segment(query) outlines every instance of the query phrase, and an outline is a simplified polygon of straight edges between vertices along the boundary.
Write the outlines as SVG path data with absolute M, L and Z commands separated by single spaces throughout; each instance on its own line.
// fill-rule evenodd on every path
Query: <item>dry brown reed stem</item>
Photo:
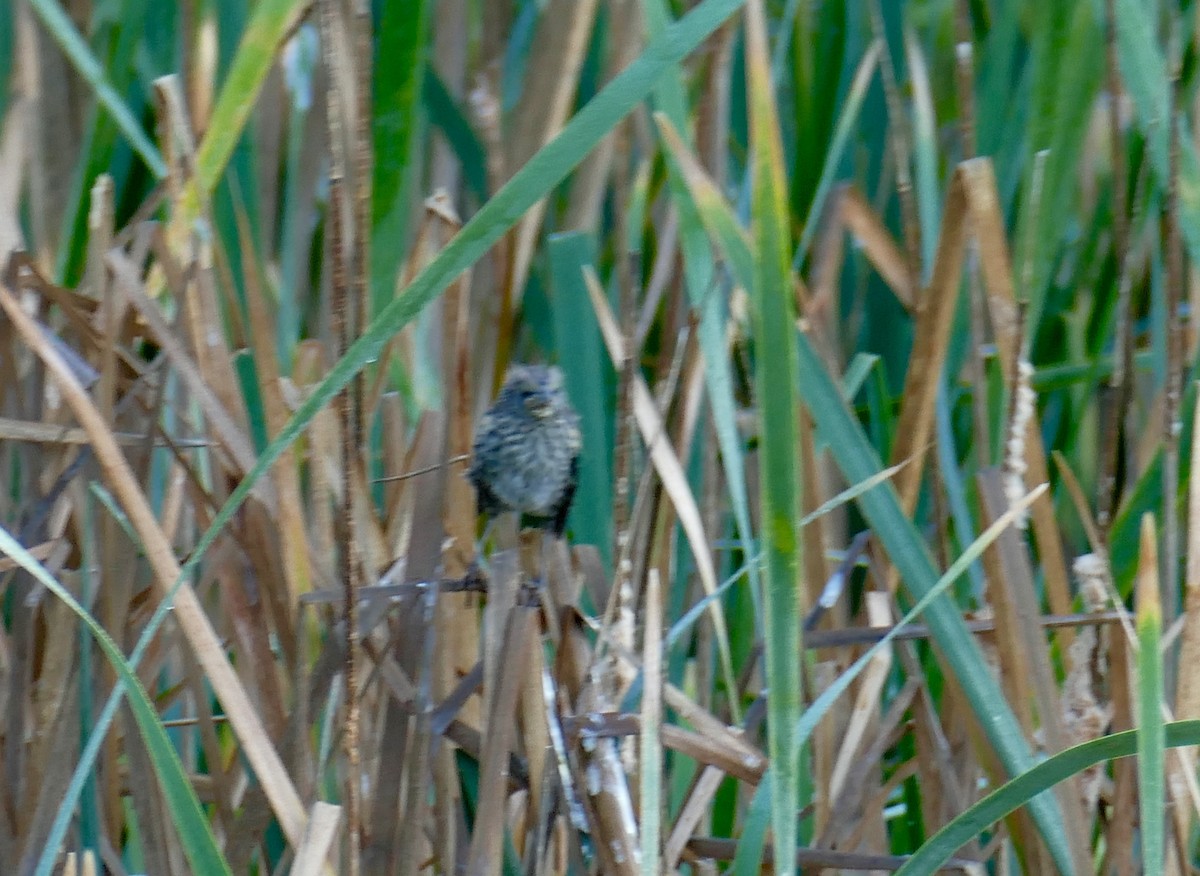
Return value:
M 1179 663 L 1181 667 L 1200 667 L 1200 478 L 1194 474 L 1189 483 L 1187 524 L 1187 554 L 1185 572 L 1184 628 L 1181 637 Z M 1180 672 L 1177 680 L 1175 712 L 1179 720 L 1200 718 L 1200 673 L 1193 671 Z M 1200 473 L 1200 441 L 1194 438 L 1191 453 L 1192 473 Z M 1193 436 L 1200 436 L 1200 405 L 1196 406 L 1193 423 Z M 1194 759 L 1197 750 L 1191 747 L 1184 750 Z
M 985 159 L 975 159 L 962 165 L 971 226 L 979 243 L 980 268 L 988 300 L 989 317 L 996 335 L 996 343 L 1004 374 L 1013 375 L 1016 365 L 1016 337 L 1019 330 L 1011 261 L 1004 231 L 1004 221 L 999 209 L 999 199 L 992 165 Z M 1044 574 L 1046 596 L 1051 612 L 1060 615 L 1070 614 L 1071 596 L 1060 532 L 1050 494 L 1045 494 L 1030 508 L 1039 561 Z M 1045 451 L 1037 417 L 1031 417 L 1025 430 L 1026 487 L 1049 482 Z M 1059 634 L 1059 641 L 1065 648 L 1073 640 L 1073 631 L 1064 628 Z
M 971 161 L 958 166 L 952 178 L 943 215 L 942 227 L 930 284 L 919 304 L 914 340 L 905 380 L 902 405 L 897 426 L 892 461 L 912 460 L 896 480 L 902 507 L 908 515 L 914 511 L 924 467 L 924 459 L 934 421 L 935 403 L 945 359 L 952 320 L 957 303 L 968 226 L 967 219 L 966 169 Z M 893 574 L 889 580 L 889 588 L 894 589 L 897 577 Z
M 340 360 L 355 336 L 361 303 L 359 279 L 366 266 L 358 261 L 362 251 L 359 200 L 356 196 L 346 209 L 347 139 L 357 143 L 359 132 L 353 84 L 354 71 L 347 48 L 355 43 L 348 35 L 344 4 L 338 0 L 322 0 L 320 11 L 322 46 L 328 78 L 327 117 L 331 153 L 329 229 L 331 262 L 331 342 Z M 361 709 L 358 667 L 360 644 L 357 589 L 359 566 L 355 544 L 355 498 L 354 475 L 358 468 L 359 413 L 355 402 L 361 400 L 359 379 L 340 391 L 336 404 L 341 444 L 341 506 L 334 530 L 338 546 L 338 573 L 343 591 L 345 709 L 343 714 L 342 743 L 346 757 L 345 802 L 347 832 L 346 858 L 349 876 L 359 876 L 362 865 Z M 353 179 L 355 195 L 362 181 Z M 347 213 L 351 223 L 347 234 Z
M 987 398 L 986 367 L 982 350 L 986 335 L 986 307 L 979 270 L 977 246 L 974 242 L 969 247 L 968 258 L 970 333 L 971 340 L 967 366 L 972 386 L 973 436 L 975 453 L 981 466 L 991 465 L 991 454 Z M 977 153 L 974 85 L 975 81 L 973 27 L 969 0 L 955 0 L 955 61 L 956 95 L 959 102 L 959 131 L 963 159 L 974 158 Z
M 504 802 L 506 795 L 506 765 L 515 737 L 515 717 L 519 691 L 526 677 L 526 670 L 536 634 L 536 611 L 514 600 L 493 629 L 501 629 L 496 653 L 504 655 L 504 664 L 495 674 L 495 687 L 490 700 L 490 711 L 480 759 L 480 783 L 478 793 L 477 815 L 466 864 L 466 876 L 490 876 L 495 863 L 500 860 L 504 834 Z M 493 557 L 494 580 L 503 580 L 515 595 L 522 585 L 515 554 L 507 553 Z
M 989 567 L 990 602 L 997 618 L 997 640 L 1001 661 L 1001 679 L 1013 708 L 1022 719 L 1027 734 L 1032 740 L 1034 727 L 1032 707 L 1035 705 L 1048 752 L 1058 753 L 1073 743 L 1062 724 L 1060 700 L 1044 632 L 1027 548 L 1017 529 L 1009 527 L 985 553 Z M 1066 819 L 1067 837 L 1077 867 L 1087 863 L 1090 846 L 1085 816 L 1081 808 L 1077 779 L 1059 785 L 1056 790 Z M 983 510 L 982 524 L 989 525 L 1011 507 L 1010 498 L 996 469 L 979 473 L 978 479 Z
M 1133 687 L 1136 682 L 1133 672 L 1131 642 L 1122 636 L 1114 636 L 1111 641 L 1110 680 L 1113 708 L 1113 718 L 1109 733 L 1133 729 Z M 1132 876 L 1140 871 L 1134 860 L 1136 826 L 1132 818 L 1112 818 L 1105 823 L 1108 858 L 1104 864 L 1110 873 L 1114 871 L 1121 876 Z M 1137 786 L 1136 761 L 1132 758 L 1123 758 L 1113 762 L 1113 787 L 1110 798 L 1113 813 L 1132 812 L 1137 810 Z
M 251 702 L 225 654 L 224 648 L 190 587 L 186 583 L 174 594 L 174 615 L 218 697 L 289 841 L 295 845 L 301 841 L 307 817 L 298 795 Z M 102 417 L 59 354 L 48 343 L 5 285 L 0 287 L 0 305 L 29 347 L 40 357 L 55 380 L 72 413 L 91 437 L 92 446 L 110 489 L 118 499 L 143 544 L 161 594 L 165 599 L 181 575 L 172 549 L 134 475 Z
M 896 243 L 882 220 L 855 186 L 847 182 L 840 188 L 835 196 L 837 207 L 837 217 L 846 230 L 853 235 L 868 259 L 898 300 L 910 311 L 914 309 L 917 296 L 905 262 L 904 253 Z M 839 222 L 831 226 L 836 229 Z

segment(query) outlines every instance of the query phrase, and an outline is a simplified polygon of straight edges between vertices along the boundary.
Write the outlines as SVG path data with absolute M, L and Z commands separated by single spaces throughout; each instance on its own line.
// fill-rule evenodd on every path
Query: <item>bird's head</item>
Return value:
M 559 369 L 551 366 L 529 365 L 512 366 L 507 373 L 503 392 L 510 394 L 522 405 L 529 415 L 539 420 L 546 419 L 554 414 L 557 400 L 562 390 L 562 375 Z

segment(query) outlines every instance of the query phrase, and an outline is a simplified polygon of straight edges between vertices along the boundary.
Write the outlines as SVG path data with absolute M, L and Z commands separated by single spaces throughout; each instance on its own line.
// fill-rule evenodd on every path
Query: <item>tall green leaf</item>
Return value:
M 799 717 L 802 591 L 800 587 L 802 541 L 799 535 L 801 483 L 799 460 L 796 334 L 790 259 L 789 217 L 782 144 L 770 72 L 765 15 L 760 1 L 752 0 L 747 7 L 747 101 L 750 108 L 752 167 L 751 228 L 754 250 L 754 272 L 751 284 L 755 358 L 755 382 L 760 426 L 759 445 L 762 533 L 761 542 L 766 574 L 764 599 L 766 676 L 768 688 L 768 748 L 775 777 L 772 816 L 776 872 L 788 876 L 794 872 L 799 788 L 799 751 L 793 744 L 793 729 Z

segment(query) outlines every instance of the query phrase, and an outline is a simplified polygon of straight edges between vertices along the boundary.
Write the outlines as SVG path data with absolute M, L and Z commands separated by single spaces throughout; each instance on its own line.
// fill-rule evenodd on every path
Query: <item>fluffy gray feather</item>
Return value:
M 562 386 L 562 375 L 559 368 L 535 365 L 515 365 L 510 368 L 498 397 L 481 419 L 475 437 L 472 462 L 468 475 L 477 490 L 479 511 L 491 517 L 511 510 L 531 519 L 533 525 L 549 528 L 561 536 L 576 485 L 578 460 L 582 444 L 579 419 Z

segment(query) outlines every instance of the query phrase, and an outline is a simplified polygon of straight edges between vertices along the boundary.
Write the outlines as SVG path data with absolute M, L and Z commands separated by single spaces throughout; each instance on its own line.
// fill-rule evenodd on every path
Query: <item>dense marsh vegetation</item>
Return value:
M 1196 867 L 1200 721 L 1200 492 L 1192 483 L 1200 202 L 1195 115 L 1200 6 L 1181 0 L 191 0 L 0 0 L 0 861 L 12 873 L 714 873 L 801 872 L 1188 873 Z M 584 434 L 577 490 L 563 541 L 502 518 L 484 530 L 467 473 L 475 425 L 513 362 L 557 363 Z

